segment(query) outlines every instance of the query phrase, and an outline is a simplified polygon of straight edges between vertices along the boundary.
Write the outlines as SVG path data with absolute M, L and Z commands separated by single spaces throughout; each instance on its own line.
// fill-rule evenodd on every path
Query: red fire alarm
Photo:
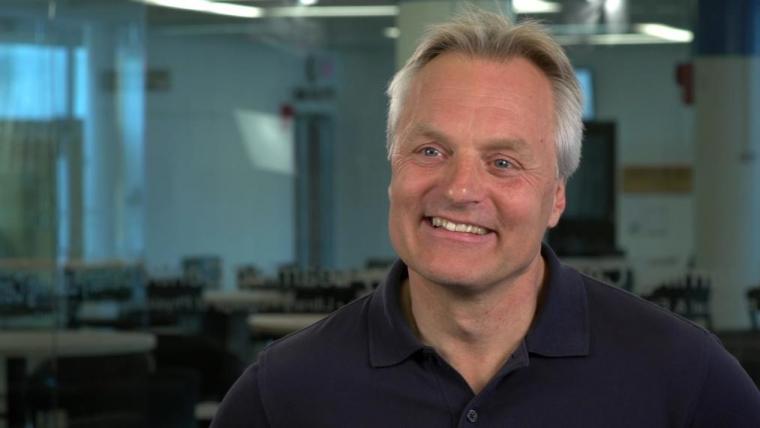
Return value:
M 676 65 L 676 81 L 681 88 L 682 101 L 687 105 L 692 105 L 694 102 L 694 89 L 693 78 L 694 74 L 693 69 L 693 64 L 689 63 L 684 63 Z

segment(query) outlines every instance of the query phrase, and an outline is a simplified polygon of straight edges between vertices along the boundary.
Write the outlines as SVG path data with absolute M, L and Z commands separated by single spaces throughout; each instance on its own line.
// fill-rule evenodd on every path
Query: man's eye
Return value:
M 437 149 L 430 147 L 426 147 L 422 149 L 422 154 L 427 157 L 434 157 L 439 155 L 440 153 Z
M 512 163 L 508 160 L 504 159 L 498 159 L 494 161 L 494 166 L 497 168 L 502 169 L 506 169 L 512 167 Z

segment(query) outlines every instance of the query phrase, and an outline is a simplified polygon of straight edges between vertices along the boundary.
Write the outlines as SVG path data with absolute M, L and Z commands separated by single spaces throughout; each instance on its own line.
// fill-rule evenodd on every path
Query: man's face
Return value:
M 540 243 L 546 228 L 555 226 L 565 206 L 564 184 L 557 176 L 557 164 L 554 143 L 554 103 L 550 80 L 528 60 L 519 57 L 503 62 L 472 58 L 458 53 L 446 53 L 436 58 L 422 69 L 411 84 L 396 131 L 397 141 L 391 157 L 392 178 L 389 188 L 390 207 L 389 226 L 391 241 L 400 258 L 408 265 L 411 277 L 419 276 L 433 283 L 473 292 L 506 283 L 540 267 Z

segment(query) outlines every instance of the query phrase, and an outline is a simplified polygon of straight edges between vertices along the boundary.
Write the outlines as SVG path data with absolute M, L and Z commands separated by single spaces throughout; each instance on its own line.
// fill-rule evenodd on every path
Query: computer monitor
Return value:
M 581 165 L 566 185 L 566 209 L 558 225 L 550 231 L 547 237 L 548 241 L 557 253 L 564 256 L 598 256 L 619 254 L 615 240 L 616 222 L 616 152 L 615 124 L 611 122 L 586 122 L 583 144 Z

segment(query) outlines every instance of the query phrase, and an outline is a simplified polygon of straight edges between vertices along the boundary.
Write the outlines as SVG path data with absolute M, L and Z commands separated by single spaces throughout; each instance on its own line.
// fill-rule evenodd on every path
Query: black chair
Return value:
M 751 325 L 752 330 L 755 331 L 760 330 L 760 286 L 751 288 L 747 291 L 747 296 L 749 307 L 749 314 Z
M 157 369 L 150 379 L 149 404 L 149 427 L 154 428 L 184 428 L 194 426 L 196 422 L 195 415 L 195 407 L 200 400 L 201 375 L 199 371 L 191 368 L 181 367 L 170 367 L 162 366 Z
M 181 278 L 171 278 L 169 279 L 152 279 L 148 281 L 147 287 L 148 325 L 153 327 L 160 326 L 173 326 L 191 324 L 195 321 L 200 322 L 203 307 L 202 298 L 202 285 L 189 282 Z
M 143 298 L 138 291 L 143 289 L 145 282 L 145 272 L 143 266 L 139 264 L 106 263 L 89 265 L 69 265 L 64 269 L 67 323 L 68 328 L 76 328 L 85 326 L 130 329 L 142 327 L 144 323 L 140 317 L 136 318 L 126 309 L 135 305 Z M 117 308 L 117 313 L 100 314 L 94 315 L 83 311 L 87 307 Z
M 33 421 L 41 415 L 49 414 L 57 410 L 65 412 L 68 426 L 74 428 L 119 428 L 148 426 L 148 401 L 150 360 L 148 354 L 133 354 L 131 355 L 70 357 L 48 360 L 35 368 L 26 381 L 24 407 L 27 421 Z
M 315 312 L 320 313 L 333 311 L 355 299 L 364 288 L 364 285 L 360 283 L 354 283 L 349 286 L 333 286 L 295 287 L 295 302 L 292 308 L 294 312 Z
M 48 313 L 54 310 L 56 298 L 52 290 L 52 285 L 44 280 L 40 275 L 32 272 L 14 271 L 6 271 L 0 270 L 0 317 L 10 317 Z
M 200 400 L 220 401 L 228 390 L 245 368 L 245 364 L 239 358 L 228 351 L 219 343 L 203 336 L 193 335 L 170 335 L 158 334 L 157 339 L 157 345 L 154 353 L 157 375 L 179 376 L 183 374 L 192 373 L 197 377 L 197 395 Z
M 659 286 L 651 293 L 642 297 L 667 308 L 671 311 L 691 320 L 698 322 L 702 322 L 706 328 L 712 329 L 712 318 L 710 308 L 711 284 L 709 276 L 691 273 L 687 273 L 683 278 L 668 284 Z

